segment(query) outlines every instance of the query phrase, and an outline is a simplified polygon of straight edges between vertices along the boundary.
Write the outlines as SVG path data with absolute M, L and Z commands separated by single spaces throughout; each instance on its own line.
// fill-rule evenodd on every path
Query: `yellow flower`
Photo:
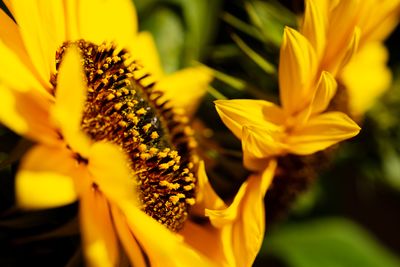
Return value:
M 242 142 L 245 166 L 251 170 L 262 171 L 270 158 L 291 153 L 301 155 L 311 154 L 324 149 L 336 143 L 354 136 L 361 130 L 346 114 L 339 112 L 325 112 L 336 91 L 336 83 L 332 75 L 327 72 L 322 72 L 317 84 L 313 83 L 317 72 L 317 65 L 316 56 L 313 48 L 306 38 L 293 29 L 286 28 L 283 39 L 280 56 L 279 74 L 280 96 L 282 107 L 263 100 L 219 100 L 215 102 L 218 113 L 225 124 Z
M 381 42 L 388 36 L 398 23 L 400 11 L 400 2 L 389 0 L 382 1 L 372 0 L 363 1 L 359 0 L 316 1 L 308 0 L 306 4 L 306 9 L 302 26 L 300 31 L 311 43 L 317 52 L 320 63 L 319 68 L 330 72 L 344 84 L 349 95 L 349 104 L 350 112 L 354 115 L 361 115 L 370 107 L 374 100 L 388 88 L 391 80 L 390 72 L 386 65 L 387 61 L 387 51 Z
M 195 77 L 193 68 L 170 76 L 158 73 L 161 83 L 160 88 L 154 86 L 151 79 L 139 65 L 146 62 L 145 56 L 155 59 L 152 49 L 142 54 L 137 49 L 140 37 L 136 37 L 136 17 L 130 0 L 102 1 L 10 1 L 5 1 L 16 22 L 0 10 L 0 56 L 0 121 L 15 132 L 34 141 L 34 145 L 22 159 L 16 178 L 16 202 L 21 208 L 32 209 L 48 208 L 63 205 L 79 200 L 81 229 L 85 255 L 89 266 L 117 266 L 120 259 L 121 245 L 133 266 L 250 266 L 259 249 L 264 231 L 262 197 L 272 177 L 276 163 L 272 162 L 261 185 L 260 179 L 252 178 L 242 186 L 240 193 L 229 207 L 217 196 L 208 182 L 202 161 L 197 162 L 190 130 L 185 123 L 186 117 L 174 111 L 169 104 L 162 100 L 161 85 L 165 85 L 165 94 L 173 95 L 169 90 L 170 83 L 181 86 L 186 76 L 193 80 L 187 82 L 198 89 L 209 80 L 209 76 Z M 208 216 L 211 223 L 197 224 L 188 217 L 189 207 L 195 203 L 193 210 L 200 216 Z M 185 100 L 181 97 L 176 99 L 188 111 Z M 134 62 L 128 51 L 139 57 L 140 61 Z M 196 94 L 188 104 L 193 105 Z

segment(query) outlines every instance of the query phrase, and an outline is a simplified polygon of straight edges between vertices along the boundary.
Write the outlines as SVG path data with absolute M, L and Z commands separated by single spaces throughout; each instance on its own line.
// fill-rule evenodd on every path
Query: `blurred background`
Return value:
M 267 230 L 263 246 L 254 266 L 311 267 L 389 267 L 400 266 L 400 53 L 400 27 L 385 41 L 390 53 L 389 65 L 393 74 L 393 82 L 391 87 L 359 122 L 362 127 L 360 135 L 332 149 L 328 155 L 315 155 L 320 161 L 314 170 L 318 177 L 306 182 L 299 187 L 286 189 L 296 192 L 286 202 L 269 194 L 265 201 L 267 221 Z M 185 67 L 203 64 L 214 70 L 215 78 L 199 108 L 194 122 L 196 133 L 212 184 L 223 198 L 229 201 L 249 174 L 241 165 L 241 144 L 225 127 L 215 111 L 213 100 L 228 98 L 258 98 L 278 102 L 277 68 L 280 44 L 285 24 L 296 28 L 303 9 L 303 1 L 219 0 L 134 0 L 138 14 L 140 31 L 150 31 L 155 39 L 165 73 L 171 73 Z M 21 266 L 37 262 L 42 266 L 80 266 L 81 253 L 79 247 L 79 238 L 74 217 L 77 211 L 76 204 L 53 210 L 20 214 L 14 210 L 13 177 L 16 166 L 4 163 L 6 158 L 19 156 L 14 154 L 25 143 L 6 129 L 0 128 L 0 212 L 0 266 Z

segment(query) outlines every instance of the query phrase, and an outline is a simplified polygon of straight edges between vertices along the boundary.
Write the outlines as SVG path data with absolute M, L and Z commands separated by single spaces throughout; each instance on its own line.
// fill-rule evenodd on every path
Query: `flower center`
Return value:
M 153 84 L 145 86 L 144 82 L 150 75 L 144 75 L 140 66 L 131 60 L 126 50 L 118 50 L 114 44 L 105 44 L 98 45 L 82 40 L 63 44 L 56 53 L 57 70 L 67 48 L 72 44 L 77 46 L 82 54 L 84 68 L 88 86 L 87 99 L 85 104 L 81 126 L 83 131 L 96 141 L 107 140 L 122 147 L 129 156 L 131 168 L 137 177 L 140 196 L 142 204 L 141 209 L 149 215 L 173 231 L 178 231 L 182 226 L 188 215 L 188 208 L 195 203 L 195 192 L 196 178 L 194 174 L 197 161 L 197 156 L 192 152 L 196 144 L 192 136 L 192 130 L 187 124 L 188 118 L 176 112 L 163 97 L 162 93 L 153 89 Z M 52 80 L 56 82 L 56 74 Z

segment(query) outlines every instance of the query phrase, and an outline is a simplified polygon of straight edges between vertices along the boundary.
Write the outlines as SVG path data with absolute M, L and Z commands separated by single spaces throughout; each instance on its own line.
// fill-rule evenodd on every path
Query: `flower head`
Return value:
M 240 260 L 250 266 L 257 251 L 253 249 L 245 261 L 231 251 L 246 251 L 245 245 L 232 244 L 233 229 L 253 233 L 252 228 L 236 219 L 241 216 L 237 211 L 229 221 L 215 225 L 209 223 L 197 224 L 189 219 L 190 207 L 195 204 L 200 216 L 205 216 L 205 208 L 222 211 L 228 208 L 217 196 L 208 183 L 202 163 L 194 152 L 195 143 L 186 116 L 165 100 L 165 95 L 173 96 L 167 86 L 173 84 L 182 87 L 181 79 L 192 77 L 189 82 L 201 89 L 211 78 L 200 69 L 189 69 L 170 76 L 154 72 L 161 80 L 161 85 L 155 85 L 153 76 L 146 74 L 155 65 L 145 66 L 148 58 L 154 60 L 154 56 L 139 52 L 140 37 L 136 36 L 136 17 L 130 0 L 106 1 L 60 1 L 36 2 L 5 1 L 16 22 L 0 10 L 0 19 L 5 27 L 0 30 L 0 53 L 3 59 L 0 63 L 0 121 L 15 132 L 34 141 L 34 145 L 22 159 L 16 178 L 17 202 L 22 208 L 34 209 L 55 207 L 79 200 L 81 229 L 87 262 L 91 266 L 116 266 L 120 259 L 120 243 L 133 265 L 172 266 L 236 266 Z M 203 232 L 220 234 L 212 236 L 213 244 L 219 250 L 203 250 L 205 240 L 196 238 Z M 250 208 L 252 203 L 241 196 L 235 203 L 235 207 Z M 181 97 L 177 99 L 175 104 L 185 109 L 188 102 Z M 197 92 L 190 99 L 190 104 L 202 94 Z M 220 216 L 208 215 L 211 221 Z M 261 240 L 258 231 L 256 237 Z M 204 75 L 193 75 L 200 72 Z
M 330 73 L 323 71 L 317 83 L 313 82 L 317 71 L 317 58 L 313 48 L 307 39 L 298 32 L 290 28 L 286 28 L 281 49 L 279 75 L 281 107 L 269 102 L 261 100 L 219 100 L 215 102 L 217 110 L 222 119 L 227 126 L 242 142 L 245 166 L 253 170 L 262 171 L 270 158 L 291 153 L 301 155 L 311 154 L 324 149 L 336 143 L 356 135 L 360 129 L 346 114 L 339 112 L 325 112 L 336 91 L 336 81 Z

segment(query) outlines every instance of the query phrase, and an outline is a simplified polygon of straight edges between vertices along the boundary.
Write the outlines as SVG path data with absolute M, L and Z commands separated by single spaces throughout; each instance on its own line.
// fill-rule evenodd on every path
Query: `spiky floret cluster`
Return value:
M 195 193 L 196 179 L 195 175 L 197 159 L 192 150 L 197 145 L 192 136 L 193 132 L 187 124 L 188 119 L 172 107 L 163 98 L 163 93 L 153 90 L 153 84 L 144 85 L 149 76 L 142 71 L 141 67 L 132 60 L 126 50 L 119 49 L 113 44 L 106 44 L 97 45 L 83 40 L 74 42 L 69 42 L 60 47 L 56 54 L 57 70 L 62 60 L 63 54 L 69 46 L 74 45 L 81 51 L 88 88 L 87 97 L 81 127 L 93 140 L 98 141 L 105 140 L 110 141 L 122 147 L 129 157 L 132 170 L 137 178 L 142 207 L 143 211 L 173 231 L 179 230 L 188 216 L 188 208 L 195 203 Z M 55 89 L 56 73 L 53 80 Z

